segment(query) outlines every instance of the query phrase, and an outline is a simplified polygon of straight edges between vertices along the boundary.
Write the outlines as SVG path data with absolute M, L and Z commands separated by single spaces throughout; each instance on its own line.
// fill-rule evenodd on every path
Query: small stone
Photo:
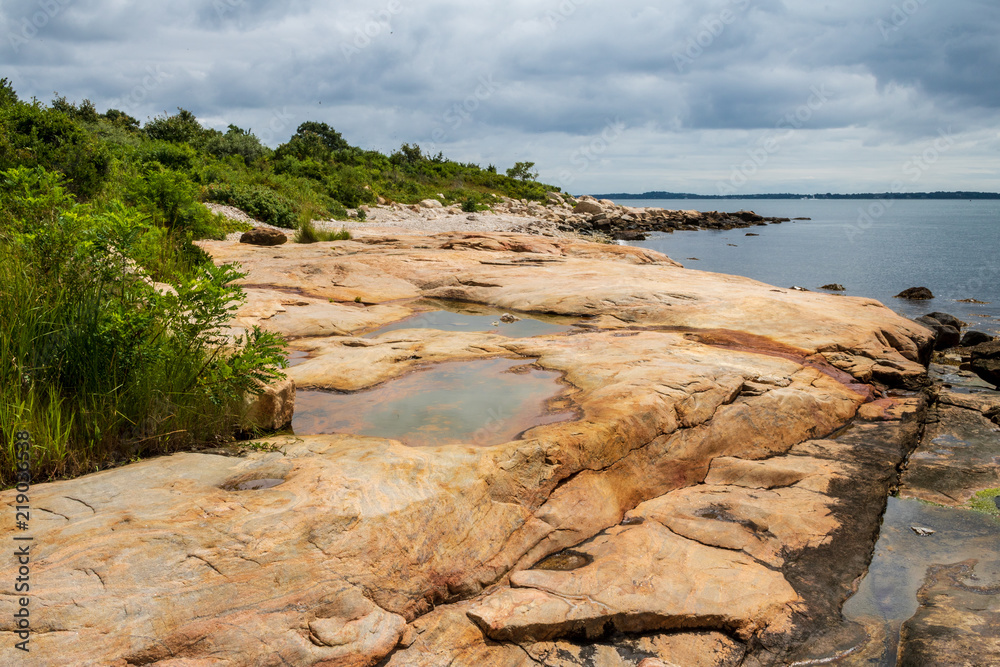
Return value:
M 821 289 L 832 291 L 845 291 L 845 287 L 843 285 L 836 283 L 831 283 L 822 286 Z
M 924 527 L 916 526 L 911 526 L 911 530 L 912 530 L 918 535 L 922 537 L 927 536 L 933 535 L 936 531 L 932 529 Z
M 935 297 L 927 287 L 911 287 L 901 292 L 894 297 L 897 298 L 901 298 L 913 300 L 921 300 L 932 299 Z
M 516 322 L 522 319 L 509 313 L 505 313 L 501 316 L 500 321 L 504 323 L 511 323 Z
M 791 290 L 804 292 L 808 292 L 811 291 L 806 288 L 799 286 L 791 286 L 789 289 Z

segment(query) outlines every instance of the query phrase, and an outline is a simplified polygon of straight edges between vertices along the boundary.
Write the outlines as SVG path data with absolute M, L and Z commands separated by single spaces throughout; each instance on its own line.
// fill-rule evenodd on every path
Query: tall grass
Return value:
M 27 429 L 33 437 L 32 466 L 36 480 L 84 473 L 155 452 L 164 452 L 233 434 L 243 421 L 245 396 L 279 375 L 283 357 L 280 340 L 259 330 L 232 341 L 223 330 L 243 296 L 231 283 L 241 276 L 233 267 L 201 263 L 175 280 L 175 293 L 159 293 L 134 258 L 144 234 L 150 232 L 137 213 L 120 205 L 100 213 L 58 197 L 58 184 L 27 170 L 0 173 L 0 205 L 8 203 L 28 217 L 8 221 L 0 238 L 0 486 L 12 484 L 14 434 Z
M 301 222 L 295 235 L 293 240 L 297 243 L 311 243 L 344 240 L 348 240 L 352 238 L 350 231 L 343 227 L 339 231 L 321 230 L 317 230 L 311 220 L 306 219 Z

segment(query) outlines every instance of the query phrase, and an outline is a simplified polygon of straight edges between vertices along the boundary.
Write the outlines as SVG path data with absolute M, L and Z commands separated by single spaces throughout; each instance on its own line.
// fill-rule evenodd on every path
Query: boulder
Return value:
M 264 246 L 274 246 L 281 245 L 287 242 L 287 238 L 286 234 L 279 230 L 266 227 L 257 227 L 241 235 L 240 243 Z
M 927 287 L 912 287 L 904 290 L 895 296 L 895 298 L 902 298 L 912 300 L 925 300 L 934 298 L 932 293 Z
M 980 378 L 997 386 L 1000 387 L 1000 341 L 995 340 L 990 342 L 982 343 L 973 348 L 971 354 L 971 368 Z
M 973 347 L 983 343 L 987 343 L 996 339 L 992 336 L 981 331 L 967 331 L 961 339 L 960 345 L 963 347 Z
M 929 328 L 935 332 L 935 350 L 943 350 L 959 345 L 961 340 L 961 333 L 957 328 L 943 323 L 929 316 L 923 316 L 915 320 Z
M 249 425 L 260 430 L 271 431 L 279 430 L 287 426 L 291 423 L 294 412 L 295 398 L 295 382 L 289 378 L 267 385 L 261 393 L 248 399 L 247 420 Z
M 960 329 L 967 324 L 954 316 L 943 312 L 931 312 L 927 316 L 941 323 L 955 328 L 960 330 Z
M 435 199 L 426 199 L 419 202 L 420 207 L 428 209 L 432 209 L 443 208 L 443 204 L 439 201 Z
M 604 208 L 598 203 L 594 201 L 582 200 L 576 204 L 573 209 L 574 213 L 579 213 L 600 214 L 604 212 Z
M 831 283 L 822 286 L 821 289 L 832 291 L 845 291 L 845 287 L 843 285 L 835 283 Z

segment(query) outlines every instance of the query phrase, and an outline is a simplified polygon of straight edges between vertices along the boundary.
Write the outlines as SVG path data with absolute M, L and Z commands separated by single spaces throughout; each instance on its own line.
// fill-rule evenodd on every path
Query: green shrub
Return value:
M 462 212 L 473 213 L 478 210 L 478 203 L 475 197 L 470 196 L 463 201 L 461 206 Z
M 207 198 L 211 201 L 237 207 L 256 219 L 277 226 L 285 228 L 292 228 L 296 226 L 297 219 L 292 207 L 287 200 L 268 188 L 261 186 L 237 186 L 221 183 L 209 187 Z
M 195 143 L 203 136 L 204 130 L 193 113 L 178 107 L 178 114 L 171 116 L 159 116 L 146 123 L 143 130 L 150 138 L 171 142 L 180 143 L 184 142 Z
M 194 165 L 198 155 L 197 151 L 188 145 L 171 143 L 163 140 L 156 140 L 143 143 L 136 153 L 136 157 L 140 163 L 156 162 L 168 168 L 176 170 L 188 170 Z
M 90 198 L 97 194 L 106 180 L 111 157 L 109 150 L 64 113 L 35 104 L 16 103 L 0 107 L 0 171 L 19 166 L 41 166 L 50 171 L 60 171 L 67 177 L 66 186 L 73 193 L 85 198 Z
M 53 213 L 45 209 L 22 225 L 26 230 L 0 240 L 0 355 L 7 361 L 0 365 L 0 485 L 12 483 L 14 433 L 25 428 L 34 436 L 33 469 L 37 479 L 79 474 L 153 452 L 163 452 L 235 432 L 240 427 L 245 396 L 258 390 L 258 383 L 278 379 L 284 358 L 280 339 L 259 329 L 231 342 L 222 333 L 244 295 L 232 282 L 243 276 L 232 267 L 202 262 L 193 273 L 175 283 L 176 294 L 157 292 L 132 260 L 146 224 L 137 212 L 119 204 L 104 214 L 70 204 Z M 0 174 L 8 181 L 25 175 Z M 18 210 L 32 210 L 25 203 Z
M 271 151 L 260 143 L 259 139 L 248 131 L 243 130 L 234 125 L 230 125 L 226 134 L 217 133 L 205 140 L 204 145 L 205 151 L 217 157 L 223 158 L 229 156 L 239 156 L 248 166 L 269 155 Z

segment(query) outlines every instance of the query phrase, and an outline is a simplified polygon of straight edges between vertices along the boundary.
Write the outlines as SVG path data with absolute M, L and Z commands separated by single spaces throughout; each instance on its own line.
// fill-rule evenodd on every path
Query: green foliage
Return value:
M 49 172 L 38 166 L 31 168 L 22 166 L 0 173 L 0 238 L 11 240 L 10 234 L 26 231 L 25 222 L 51 219 L 61 210 L 66 208 L 72 203 L 72 198 L 64 187 L 64 178 L 61 174 Z
M 95 106 L 91 101 L 86 99 L 78 105 L 68 102 L 64 96 L 56 96 L 52 102 L 51 108 L 61 113 L 76 121 L 87 123 L 97 123 L 100 118 Z
M 41 166 L 50 171 L 61 171 L 67 178 L 67 189 L 85 199 L 97 194 L 107 177 L 111 157 L 108 149 L 70 117 L 55 109 L 48 109 L 36 104 L 17 103 L 0 107 L 0 171 L 20 166 Z
M 478 210 L 478 205 L 477 198 L 473 196 L 470 196 L 463 201 L 461 206 L 462 212 L 473 213 Z
M 197 162 L 198 152 L 190 146 L 185 144 L 176 144 L 161 140 L 144 142 L 137 150 L 135 156 L 138 161 L 145 163 L 156 162 L 171 169 L 188 170 Z
M 7 77 L 0 79 L 0 107 L 12 106 L 18 103 L 18 97 Z
M 538 173 L 531 170 L 535 167 L 535 162 L 516 162 L 514 166 L 508 169 L 506 173 L 509 178 L 523 180 L 523 181 L 536 180 Z
M 8 362 L 0 365 L 0 484 L 11 484 L 13 433 L 26 428 L 34 435 L 33 466 L 37 478 L 53 478 L 127 461 L 137 455 L 169 450 L 236 431 L 243 416 L 244 395 L 258 391 L 259 383 L 278 379 L 284 358 L 281 340 L 259 329 L 230 341 L 223 330 L 245 295 L 232 283 L 243 276 L 233 266 L 202 262 L 170 291 L 155 290 L 133 259 L 150 226 L 136 209 L 111 203 L 102 211 L 73 203 L 62 188 L 59 177 L 39 169 L 20 168 L 0 173 L 4 204 L 17 212 L 19 225 L 0 239 L 0 355 Z
M 342 228 L 338 231 L 316 230 L 312 221 L 308 220 L 301 223 L 293 240 L 297 243 L 311 243 L 344 240 L 348 240 L 352 238 L 351 233 L 346 228 Z
M 295 228 L 297 221 L 296 216 L 289 202 L 284 198 L 269 188 L 262 186 L 233 186 L 226 184 L 218 184 L 210 187 L 208 191 L 208 199 L 212 201 L 237 207 L 256 219 L 277 226 L 287 228 Z
M 192 112 L 178 107 L 178 114 L 172 116 L 166 115 L 158 117 L 146 123 L 143 129 L 150 138 L 177 143 L 186 142 L 191 143 L 195 142 L 202 137 L 204 130 Z
M 103 118 L 114 125 L 128 130 L 137 131 L 141 128 L 139 120 L 122 111 L 114 109 L 109 109 L 103 114 Z
M 205 141 L 204 146 L 205 151 L 212 155 L 221 158 L 233 155 L 241 157 L 245 165 L 249 166 L 257 161 L 266 157 L 271 153 L 270 149 L 262 145 L 256 136 L 234 125 L 229 125 L 228 130 L 224 135 L 220 133 L 214 134 Z

